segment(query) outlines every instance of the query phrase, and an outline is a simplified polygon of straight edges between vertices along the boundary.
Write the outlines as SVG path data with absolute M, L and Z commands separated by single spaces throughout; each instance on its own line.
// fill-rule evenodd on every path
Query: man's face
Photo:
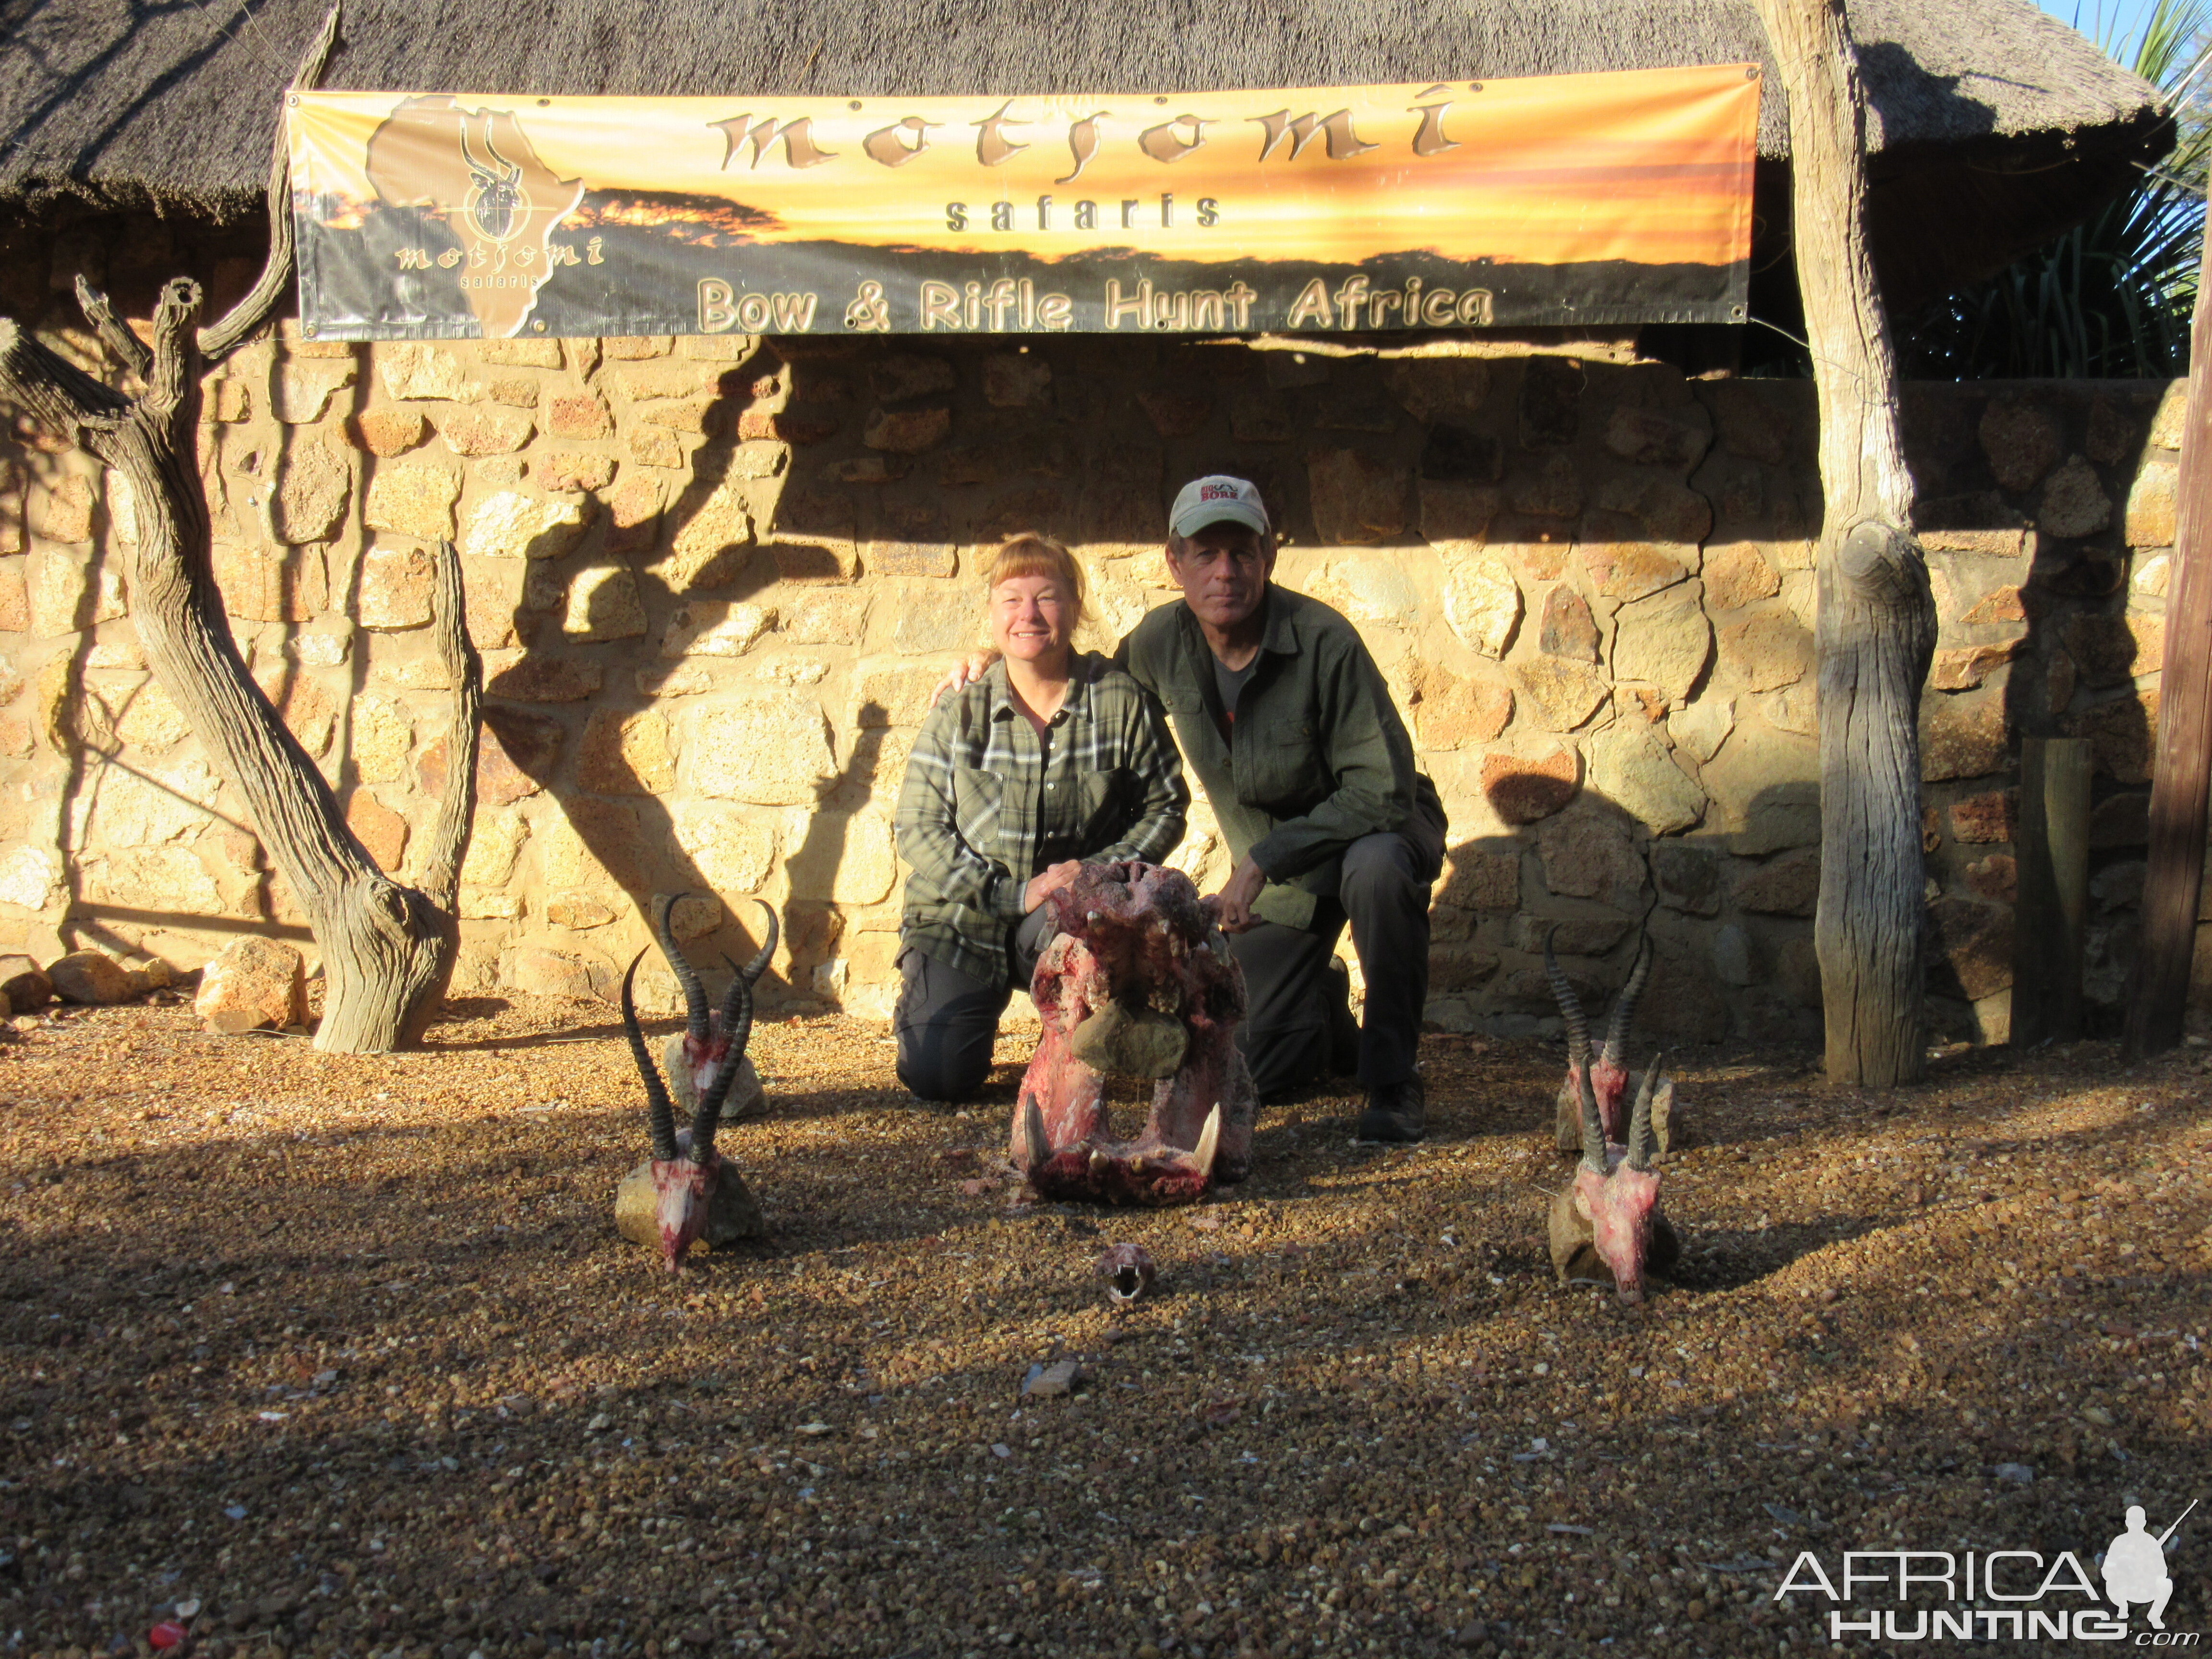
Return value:
M 1224 522 L 1204 526 L 1179 544 L 1171 537 L 1167 551 L 1168 562 L 1190 608 L 1201 623 L 1220 629 L 1235 628 L 1259 609 L 1276 559 L 1273 541 L 1245 526 Z

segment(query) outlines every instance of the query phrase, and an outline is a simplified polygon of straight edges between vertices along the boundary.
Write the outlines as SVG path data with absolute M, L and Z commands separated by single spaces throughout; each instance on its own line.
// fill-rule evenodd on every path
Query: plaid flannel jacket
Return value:
M 1189 796 L 1162 710 L 1134 681 L 1097 653 L 1075 656 L 1066 702 L 1049 722 L 1047 744 L 1012 702 L 1002 661 L 959 695 L 943 698 L 925 720 L 908 765 L 895 817 L 898 849 L 911 871 L 904 889 L 902 944 L 981 980 L 1003 984 L 1009 971 L 1006 939 L 1023 915 L 1023 891 L 1032 875 L 1059 861 L 1161 860 L 1181 842 Z

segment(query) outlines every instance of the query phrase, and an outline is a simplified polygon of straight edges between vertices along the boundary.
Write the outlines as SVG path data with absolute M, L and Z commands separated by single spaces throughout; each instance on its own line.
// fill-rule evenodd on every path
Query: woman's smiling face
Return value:
M 1070 644 L 1078 614 L 1075 603 L 1059 579 L 1048 574 L 1010 577 L 992 587 L 989 604 L 989 623 L 994 646 L 1006 658 L 1035 663 L 1065 652 Z

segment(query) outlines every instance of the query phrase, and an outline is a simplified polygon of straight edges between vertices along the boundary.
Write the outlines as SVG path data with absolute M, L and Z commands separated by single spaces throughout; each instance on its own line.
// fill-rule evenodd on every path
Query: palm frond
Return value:
M 2174 151 L 2088 221 L 1997 273 L 1901 319 L 1897 336 L 1900 363 L 1909 375 L 1937 379 L 2176 377 L 2185 374 L 2204 234 L 2208 175 L 2212 175 L 2212 113 L 2206 94 L 2212 70 L 2212 14 L 2204 0 L 2157 0 L 2136 43 L 2130 68 L 2168 93 L 2179 131 Z M 2116 57 L 2118 43 L 2100 8 L 2100 46 Z

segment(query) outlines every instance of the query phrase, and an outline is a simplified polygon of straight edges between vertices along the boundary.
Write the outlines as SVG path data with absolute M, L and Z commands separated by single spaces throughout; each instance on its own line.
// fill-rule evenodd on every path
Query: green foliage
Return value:
M 2212 121 L 2205 98 L 2207 0 L 2158 0 L 2129 67 L 2167 93 L 2179 128 L 2174 151 L 2088 221 L 1993 276 L 1900 319 L 1897 337 L 1900 370 L 1909 376 L 1929 379 L 2177 377 L 2185 374 L 2204 231 L 2207 173 L 2212 170 Z M 2112 54 L 2116 42 L 2106 37 L 2099 44 Z

